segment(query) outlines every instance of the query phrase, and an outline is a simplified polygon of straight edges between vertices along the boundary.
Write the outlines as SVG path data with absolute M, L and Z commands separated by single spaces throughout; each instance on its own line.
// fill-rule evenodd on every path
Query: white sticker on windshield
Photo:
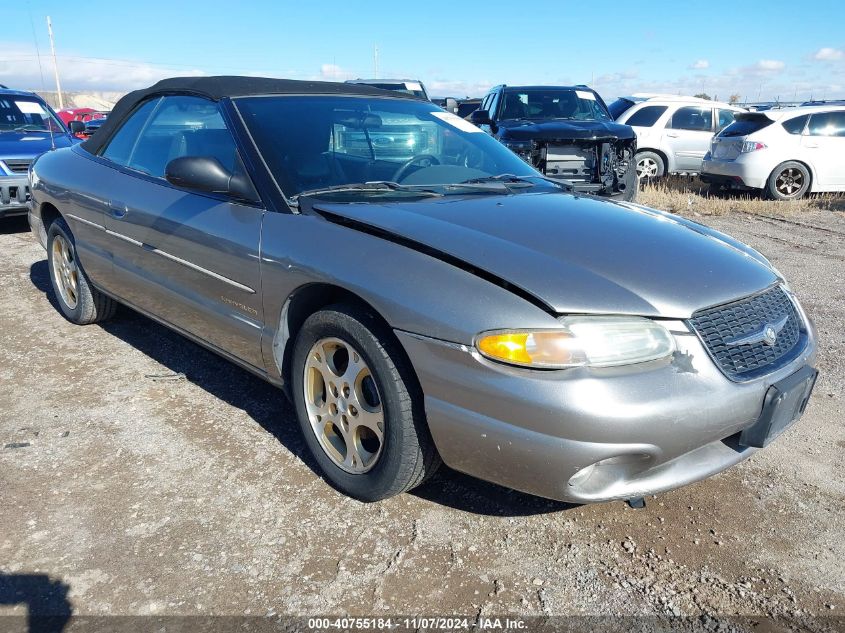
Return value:
M 15 104 L 22 113 L 33 114 L 38 114 L 40 115 L 45 113 L 45 111 L 39 103 L 31 101 L 15 101 Z
M 422 87 L 420 83 L 416 82 L 405 82 L 405 87 L 407 90 L 416 91 L 422 91 Z
M 482 133 L 481 129 L 450 112 L 431 112 L 432 115 L 450 125 L 462 131 L 470 133 Z
M 596 100 L 595 95 L 591 92 L 586 91 L 576 90 L 576 96 L 581 99 Z

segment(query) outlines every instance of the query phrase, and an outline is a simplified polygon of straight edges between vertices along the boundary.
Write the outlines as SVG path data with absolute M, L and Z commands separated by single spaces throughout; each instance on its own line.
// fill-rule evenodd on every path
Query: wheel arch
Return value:
M 807 161 L 799 159 L 789 159 L 780 162 L 771 170 L 766 180 L 766 184 L 768 185 L 768 183 L 778 170 L 784 165 L 788 163 L 797 163 L 805 167 L 808 172 L 810 180 L 806 193 L 810 193 L 813 192 L 813 187 L 816 181 L 815 173 L 813 167 Z
M 393 338 L 396 349 L 405 356 L 417 387 L 420 384 L 414 366 L 398 339 L 393 334 L 393 329 L 385 317 L 369 302 L 359 295 L 345 288 L 331 283 L 315 281 L 301 286 L 290 293 L 282 307 L 279 324 L 274 337 L 272 349 L 273 357 L 281 376 L 285 390 L 289 391 L 291 383 L 290 376 L 294 345 L 297 336 L 306 320 L 313 314 L 329 306 L 341 303 L 357 306 L 373 317 Z
M 635 153 L 635 162 L 637 155 L 646 152 L 650 152 L 658 155 L 663 160 L 665 171 L 664 176 L 670 174 L 675 165 L 670 165 L 667 153 L 660 149 L 654 147 L 646 146 L 642 147 L 638 146 Z
M 47 234 L 52 223 L 63 216 L 57 207 L 48 202 L 45 202 L 40 205 L 39 210 L 40 225 L 39 230 L 39 239 L 46 249 L 47 238 Z

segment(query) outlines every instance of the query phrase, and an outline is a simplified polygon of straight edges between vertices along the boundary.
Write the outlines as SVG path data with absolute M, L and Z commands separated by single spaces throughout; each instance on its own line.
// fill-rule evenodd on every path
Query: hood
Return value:
M 595 140 L 612 138 L 623 139 L 635 139 L 635 133 L 631 127 L 610 121 L 580 121 L 564 119 L 541 120 L 535 121 L 524 119 L 513 119 L 499 121 L 496 136 L 502 140 L 525 141 L 529 140 L 540 141 L 571 140 Z
M 642 207 L 561 193 L 525 193 L 516 195 L 456 196 L 413 202 L 370 204 L 336 204 L 314 201 L 314 208 L 420 243 L 498 277 L 528 293 L 557 313 L 583 313 L 624 314 L 684 319 L 697 310 L 747 296 L 771 285 L 779 278 L 761 255 L 752 249 L 713 230 L 668 214 Z
M 20 133 L 16 132 L 1 132 L 0 137 L 0 160 L 7 159 L 31 159 L 49 150 L 53 147 L 49 133 L 41 132 Z M 56 149 L 70 146 L 72 142 L 69 136 L 63 133 L 54 133 L 53 137 Z

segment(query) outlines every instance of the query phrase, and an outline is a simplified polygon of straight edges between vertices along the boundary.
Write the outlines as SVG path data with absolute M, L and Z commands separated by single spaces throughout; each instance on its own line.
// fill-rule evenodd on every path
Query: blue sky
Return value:
M 215 0 L 131 0 L 127 2 L 96 0 L 74 3 L 63 0 L 19 0 L 2 8 L 4 31 L 0 44 L 0 83 L 34 89 L 42 87 L 34 40 L 38 41 L 47 90 L 54 87 L 45 16 L 51 15 L 64 90 L 122 91 L 151 84 L 161 77 L 183 74 L 255 74 L 306 79 L 340 79 L 374 75 L 374 45 L 379 50 L 379 75 L 422 78 L 434 95 L 477 96 L 496 83 L 590 83 L 608 99 L 633 92 L 708 93 L 726 99 L 734 92 L 750 99 L 845 98 L 845 2 L 831 0 L 781 1 L 641 2 L 485 2 L 364 2 L 325 0 L 317 2 L 242 0 L 227 11 Z

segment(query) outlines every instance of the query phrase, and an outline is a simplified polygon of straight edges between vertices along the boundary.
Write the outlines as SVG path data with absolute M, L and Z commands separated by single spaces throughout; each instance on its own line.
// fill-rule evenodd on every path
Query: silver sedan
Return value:
M 32 165 L 30 223 L 46 250 L 59 308 L 70 321 L 87 325 L 113 316 L 118 303 L 126 304 L 285 389 L 293 400 L 307 445 L 331 485 L 361 500 L 379 500 L 419 485 L 443 462 L 455 469 L 536 495 L 578 502 L 635 498 L 700 480 L 744 459 L 776 438 L 802 414 L 815 380 L 815 333 L 810 320 L 782 277 L 758 252 L 722 234 L 681 218 L 644 207 L 571 194 L 565 182 L 550 181 L 479 129 L 425 101 L 364 86 L 248 78 L 171 79 L 124 97 L 98 133 L 80 146 L 46 153 Z

